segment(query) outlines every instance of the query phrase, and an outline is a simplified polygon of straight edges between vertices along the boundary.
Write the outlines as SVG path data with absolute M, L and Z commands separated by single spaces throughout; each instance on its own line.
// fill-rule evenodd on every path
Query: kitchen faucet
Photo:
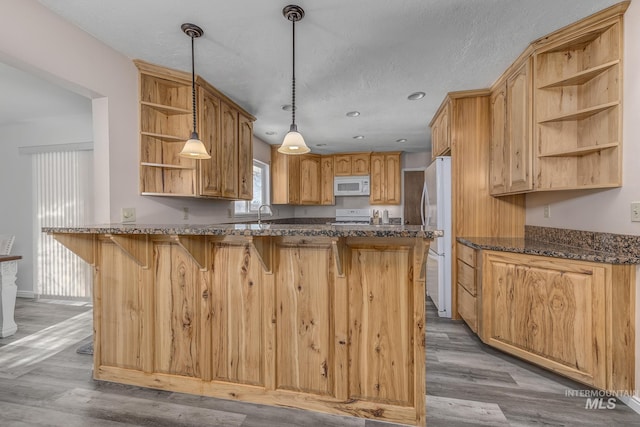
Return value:
M 268 211 L 269 215 L 273 215 L 273 213 L 271 209 L 271 206 L 267 204 L 263 204 L 259 206 L 258 211 L 258 224 L 261 224 L 261 211 L 263 207 L 269 208 L 268 209 Z

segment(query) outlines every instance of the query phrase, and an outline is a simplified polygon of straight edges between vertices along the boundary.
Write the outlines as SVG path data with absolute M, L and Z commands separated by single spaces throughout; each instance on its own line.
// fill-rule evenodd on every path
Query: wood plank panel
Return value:
M 176 244 L 162 243 L 156 243 L 154 247 L 155 287 L 155 324 L 154 363 L 156 372 L 196 377 L 200 376 L 199 346 L 200 334 L 200 325 L 198 321 L 200 305 L 200 274 L 199 267 L 185 250 Z
M 240 383 L 256 385 L 264 385 L 265 376 L 263 359 L 264 343 L 264 317 L 263 310 L 265 286 L 262 271 L 262 265 L 253 252 L 249 242 L 237 244 L 216 243 L 214 247 L 214 268 L 212 284 L 213 300 L 212 335 L 213 348 L 212 352 L 213 378 Z
M 140 357 L 142 337 L 141 318 L 141 303 L 139 295 L 140 277 L 140 268 L 137 263 L 113 243 L 103 242 L 100 249 L 100 264 L 98 270 L 98 274 L 102 292 L 100 304 L 101 310 L 100 317 L 101 323 L 100 328 L 101 334 L 99 338 L 101 342 L 100 351 L 101 358 L 100 365 L 116 366 L 128 369 L 142 370 Z
M 323 245 L 306 245 L 302 244 L 277 244 L 276 293 L 277 327 L 277 347 L 276 354 L 278 371 L 276 377 L 278 388 L 328 395 L 333 394 L 334 387 L 333 354 L 334 321 L 331 315 L 334 286 L 334 265 L 330 243 Z
M 349 334 L 351 367 L 349 375 L 350 397 L 409 406 L 413 406 L 413 344 L 413 296 L 410 284 L 410 248 L 368 247 L 351 247 L 350 268 L 348 274 L 350 311 L 349 318 Z

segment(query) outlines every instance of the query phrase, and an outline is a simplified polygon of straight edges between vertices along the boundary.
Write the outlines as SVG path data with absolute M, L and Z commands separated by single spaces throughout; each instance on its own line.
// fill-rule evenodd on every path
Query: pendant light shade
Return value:
M 189 140 L 187 140 L 179 156 L 194 159 L 210 159 L 211 157 L 202 141 L 199 138 L 197 131 L 197 117 L 196 104 L 195 81 L 194 41 L 194 39 L 203 35 L 203 30 L 195 24 L 185 23 L 181 27 L 184 33 L 191 38 L 192 77 L 192 101 L 193 123 L 193 132 L 192 132 Z
M 288 5 L 283 10 L 283 14 L 286 19 L 292 22 L 292 110 L 292 121 L 289 132 L 286 135 L 281 146 L 278 150 L 278 152 L 289 155 L 295 155 L 304 154 L 310 152 L 309 148 L 305 143 L 304 139 L 298 131 L 295 122 L 295 114 L 296 110 L 295 99 L 295 23 L 304 17 L 304 10 L 300 7 L 296 5 Z

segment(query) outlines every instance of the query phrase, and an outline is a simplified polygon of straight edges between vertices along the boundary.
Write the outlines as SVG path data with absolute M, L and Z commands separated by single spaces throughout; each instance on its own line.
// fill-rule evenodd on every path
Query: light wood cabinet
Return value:
M 622 2 L 548 35 L 532 43 L 496 83 L 492 90 L 491 193 L 497 195 L 535 191 L 567 190 L 618 187 L 622 185 L 622 105 L 623 15 L 630 3 Z
M 450 151 L 451 147 L 450 111 L 452 107 L 450 102 L 444 102 L 434 117 L 430 125 L 431 129 L 432 151 L 432 160 L 439 156 L 445 155 Z
M 635 321 L 633 305 L 634 297 L 634 266 L 614 265 L 501 252 L 483 251 L 482 302 L 482 326 L 480 334 L 483 341 L 497 348 L 581 382 L 598 388 L 612 390 L 632 390 L 634 381 L 633 358 L 635 348 L 633 326 Z
M 133 61 L 139 70 L 140 138 L 140 191 L 142 195 L 178 196 L 187 197 L 208 197 L 252 200 L 252 163 L 253 159 L 252 124 L 255 119 L 201 78 L 197 77 L 198 134 L 212 157 L 208 160 L 196 160 L 183 158 L 178 155 L 193 129 L 192 116 L 191 79 L 190 74 L 161 67 L 141 61 Z M 247 171 L 247 159 L 251 168 Z
M 334 176 L 351 176 L 358 175 L 356 176 L 369 175 L 370 173 L 370 152 L 364 152 L 360 153 L 338 154 L 334 155 Z
M 277 151 L 278 146 L 272 146 L 271 151 L 271 172 L 272 192 L 271 203 L 276 204 L 305 205 L 321 205 L 323 179 L 322 172 L 321 156 L 316 154 L 292 155 L 285 155 Z M 328 173 L 331 171 L 325 169 Z
M 370 160 L 370 204 L 401 204 L 401 181 L 400 152 L 386 152 L 384 153 L 371 153 Z
M 334 188 L 334 158 L 330 154 L 325 156 L 321 156 L 321 205 L 335 205 Z
M 530 56 L 525 56 L 506 79 L 493 90 L 491 98 L 492 117 L 491 126 L 491 155 L 490 174 L 491 194 L 520 193 L 529 191 L 533 189 L 532 162 L 532 113 L 531 109 L 532 101 L 532 60 Z
M 478 315 L 479 311 L 478 306 L 479 301 L 478 294 L 479 287 L 478 284 L 479 270 L 476 265 L 477 253 L 474 249 L 461 244 L 457 242 L 457 290 L 458 294 L 457 305 L 457 311 L 473 332 L 478 332 Z
M 622 185 L 621 160 L 622 146 L 622 73 L 623 39 L 622 14 L 589 20 L 589 25 L 574 32 L 561 31 L 536 49 L 535 87 L 537 176 L 536 188 L 540 190 L 554 190 L 588 188 L 615 187 Z

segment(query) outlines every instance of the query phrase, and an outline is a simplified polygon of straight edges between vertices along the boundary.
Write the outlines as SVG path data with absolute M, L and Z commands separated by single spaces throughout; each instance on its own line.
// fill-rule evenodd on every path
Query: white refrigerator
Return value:
M 427 261 L 427 270 L 426 285 L 427 293 L 437 308 L 440 317 L 451 317 L 452 312 L 451 301 L 451 273 L 452 263 L 451 257 L 452 253 L 451 190 L 451 157 L 437 157 L 427 168 L 425 174 L 425 181 L 422 198 L 422 220 L 425 227 L 438 229 L 444 231 L 444 236 L 436 238 L 431 244 Z

